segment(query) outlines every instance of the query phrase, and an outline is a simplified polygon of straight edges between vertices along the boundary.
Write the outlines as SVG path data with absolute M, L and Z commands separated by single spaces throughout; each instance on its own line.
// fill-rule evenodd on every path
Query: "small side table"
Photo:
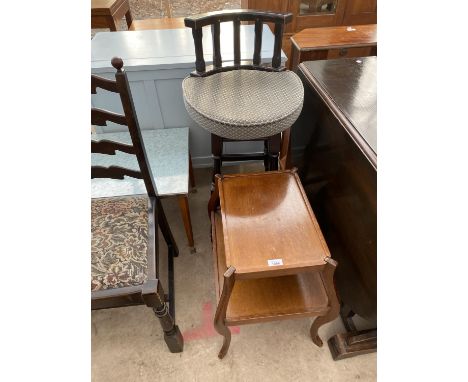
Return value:
M 290 69 L 295 70 L 299 64 L 304 61 L 308 61 L 332 59 L 348 57 L 356 57 L 377 56 L 377 24 L 371 24 L 369 25 L 343 26 L 305 29 L 294 35 L 291 38 L 292 51 L 290 63 Z
M 339 313 L 339 305 L 334 289 L 333 276 L 337 263 L 332 259 L 313 212 L 295 170 L 288 170 L 253 174 L 216 175 L 216 187 L 209 202 L 209 212 L 211 217 L 213 250 L 218 304 L 214 320 L 215 330 L 225 338 L 218 357 L 223 359 L 230 345 L 231 334 L 228 326 L 312 316 L 317 317 L 311 326 L 310 333 L 313 342 L 318 346 L 324 345 L 318 334 L 319 327 L 337 317 Z
M 125 16 L 127 25 L 129 29 L 133 21 L 128 0 L 92 0 L 91 7 L 91 28 L 110 28 L 111 31 L 117 31 L 119 28 L 119 21 Z

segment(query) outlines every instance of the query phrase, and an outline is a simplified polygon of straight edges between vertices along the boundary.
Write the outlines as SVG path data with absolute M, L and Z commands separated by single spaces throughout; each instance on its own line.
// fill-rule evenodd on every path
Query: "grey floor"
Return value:
M 170 354 L 163 340 L 160 325 L 151 310 L 143 306 L 94 311 L 91 315 L 92 327 L 92 381 L 258 381 L 262 379 L 266 381 L 376 381 L 376 353 L 333 362 L 327 344 L 320 348 L 313 344 L 308 333 L 312 319 L 297 319 L 260 324 L 247 325 L 235 328 L 229 352 L 223 360 L 216 358 L 223 339 L 213 330 L 212 321 L 215 308 L 214 279 L 210 235 L 210 224 L 207 214 L 207 203 L 209 196 L 210 173 L 208 169 L 196 169 L 197 192 L 190 194 L 189 200 L 197 253 L 193 255 L 189 253 L 176 199 L 166 199 L 163 204 L 180 249 L 180 256 L 175 260 L 176 319 L 185 339 L 184 353 Z M 341 321 L 338 319 L 320 328 L 319 334 L 325 342 L 331 335 L 344 330 Z M 231 167 L 227 172 L 242 172 L 244 168 Z M 164 244 L 161 240 L 162 258 L 165 254 Z

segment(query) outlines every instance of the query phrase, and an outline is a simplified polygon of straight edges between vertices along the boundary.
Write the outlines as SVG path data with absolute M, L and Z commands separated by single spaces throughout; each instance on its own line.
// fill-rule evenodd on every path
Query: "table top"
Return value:
M 291 41 L 298 49 L 303 51 L 334 48 L 345 48 L 371 46 L 375 46 L 377 43 L 377 24 L 371 24 L 369 25 L 343 26 L 319 28 L 314 28 L 304 29 L 291 37 Z
M 142 136 L 150 167 L 156 184 L 157 192 L 161 197 L 188 193 L 189 182 L 188 165 L 189 167 L 188 148 L 189 128 L 181 128 L 142 130 Z M 101 178 L 91 179 L 91 197 L 95 198 L 143 194 L 147 193 L 143 180 L 125 176 L 124 180 Z M 113 165 L 140 171 L 135 155 L 116 151 L 115 155 L 91 153 L 91 165 L 108 167 Z M 98 141 L 104 139 L 132 145 L 131 137 L 127 131 L 117 133 L 95 133 L 91 135 L 91 140 Z
M 178 29 L 129 31 L 105 32 L 97 33 L 91 42 L 91 67 L 93 73 L 116 72 L 110 63 L 112 58 L 116 56 L 121 57 L 124 62 L 124 66 L 127 71 L 135 71 L 156 69 L 186 68 L 193 71 L 195 64 L 195 51 L 191 28 Z M 233 31 L 232 22 L 221 23 L 220 39 L 223 62 L 233 61 Z M 240 32 L 241 58 L 252 59 L 254 50 L 255 25 L 241 25 Z M 270 62 L 273 55 L 274 36 L 267 24 L 263 25 L 261 57 L 263 62 Z M 203 27 L 203 42 L 204 58 L 207 65 L 212 64 L 212 39 L 210 27 Z M 283 65 L 287 58 L 282 51 L 282 59 Z
M 320 96 L 369 160 L 375 169 L 377 168 L 377 92 L 376 85 L 377 56 L 358 58 L 347 58 L 332 60 L 324 60 L 303 62 L 298 67 L 300 75 Z
M 219 183 L 218 181 L 224 240 L 224 249 L 227 267 L 232 266 L 236 268 L 236 277 L 241 278 L 270 277 L 319 270 L 325 265 L 324 258 L 330 255 L 318 224 L 296 173 L 292 171 L 255 173 L 251 174 L 224 175 Z

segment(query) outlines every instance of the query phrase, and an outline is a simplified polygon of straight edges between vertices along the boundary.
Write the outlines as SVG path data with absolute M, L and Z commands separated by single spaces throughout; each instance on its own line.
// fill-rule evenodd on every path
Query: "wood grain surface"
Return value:
M 236 267 L 236 278 L 250 278 L 267 271 L 272 276 L 319 270 L 325 265 L 324 258 L 330 255 L 315 217 L 296 173 L 291 171 L 251 174 L 225 175 L 219 183 L 219 190 L 224 232 L 224 242 L 226 254 L 226 265 Z M 268 260 L 281 259 L 283 265 L 269 266 Z

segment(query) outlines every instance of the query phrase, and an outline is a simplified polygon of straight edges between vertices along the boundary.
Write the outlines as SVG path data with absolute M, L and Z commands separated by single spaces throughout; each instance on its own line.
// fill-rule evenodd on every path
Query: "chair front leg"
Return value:
M 155 198 L 157 199 L 158 224 L 166 242 L 168 246 L 172 246 L 174 253 L 174 257 L 178 257 L 179 251 L 177 245 L 169 225 L 165 214 L 163 208 L 162 204 L 159 198 Z
M 149 280 L 143 284 L 142 299 L 147 306 L 152 308 L 155 314 L 158 318 L 164 333 L 164 339 L 171 353 L 177 353 L 182 352 L 184 343 L 182 335 L 179 328 L 175 324 L 173 319 L 169 312 L 168 307 L 164 300 L 164 292 L 161 285 L 158 280 Z

